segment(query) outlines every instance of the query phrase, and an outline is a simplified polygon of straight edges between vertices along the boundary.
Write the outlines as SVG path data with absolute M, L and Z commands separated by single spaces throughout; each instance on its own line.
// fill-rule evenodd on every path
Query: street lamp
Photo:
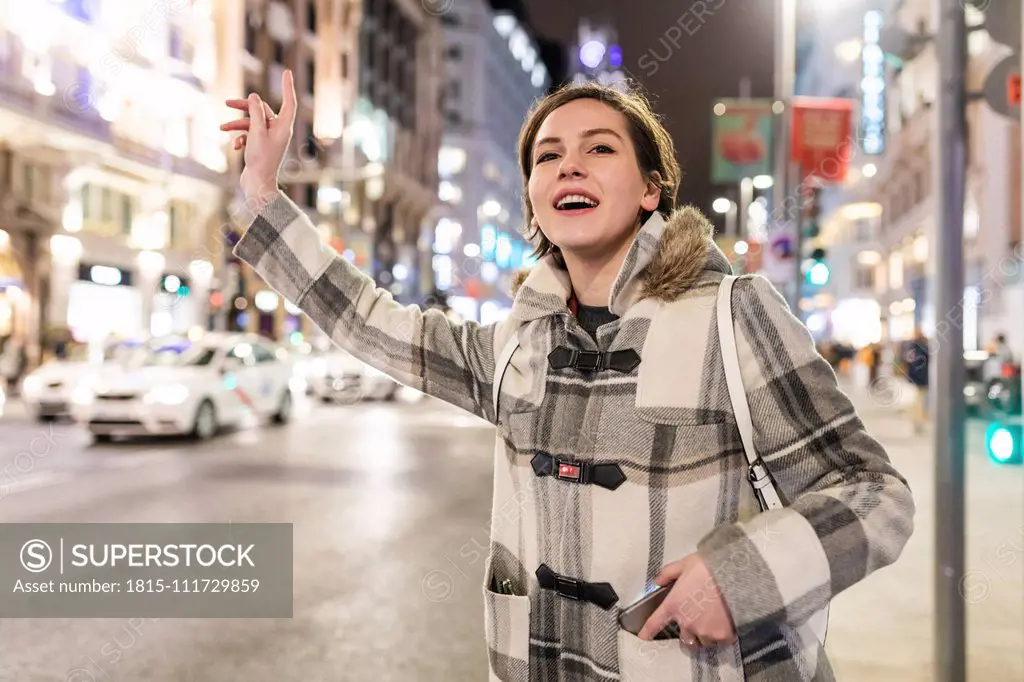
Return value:
M 77 261 L 81 255 L 83 248 L 81 242 L 77 238 L 60 234 L 56 234 L 51 237 L 50 242 L 50 250 L 55 262 L 62 264 L 72 264 Z
M 732 200 L 724 197 L 719 197 L 714 202 L 712 207 L 715 212 L 721 215 L 725 215 L 725 234 L 729 236 L 736 236 L 737 206 Z
M 484 202 L 481 206 L 481 211 L 486 217 L 494 218 L 501 214 L 502 210 L 502 205 L 497 201 L 492 199 Z
M 835 50 L 836 57 L 844 62 L 849 63 L 855 63 L 860 59 L 863 47 L 862 41 L 858 39 L 850 39 L 842 42 L 836 45 Z

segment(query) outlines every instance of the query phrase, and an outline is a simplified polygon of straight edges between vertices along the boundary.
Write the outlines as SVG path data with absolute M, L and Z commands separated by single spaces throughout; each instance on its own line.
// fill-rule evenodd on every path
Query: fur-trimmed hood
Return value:
M 648 298 L 667 302 L 676 299 L 697 282 L 705 271 L 732 273 L 728 261 L 713 240 L 714 227 L 700 210 L 691 205 L 675 210 L 667 219 L 656 211 L 643 226 L 635 239 L 612 288 L 609 305 L 613 312 L 620 315 L 632 304 Z M 532 268 L 514 273 L 511 293 L 519 304 L 523 287 L 536 290 L 525 296 L 531 301 L 529 308 L 536 309 L 538 302 L 534 294 L 550 294 L 564 302 L 571 291 L 567 273 L 553 255 L 548 255 Z

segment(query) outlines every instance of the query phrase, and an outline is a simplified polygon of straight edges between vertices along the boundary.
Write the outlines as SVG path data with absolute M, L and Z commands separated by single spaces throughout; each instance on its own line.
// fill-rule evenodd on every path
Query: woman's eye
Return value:
M 541 155 L 537 158 L 536 163 L 540 163 L 557 157 L 553 152 L 548 152 Z
M 615 151 L 607 145 L 602 144 L 594 147 L 592 151 L 603 153 L 612 153 Z

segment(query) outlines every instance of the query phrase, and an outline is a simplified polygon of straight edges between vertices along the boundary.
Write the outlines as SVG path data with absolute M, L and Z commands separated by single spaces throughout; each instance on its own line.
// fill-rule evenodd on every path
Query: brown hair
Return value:
M 637 90 L 622 92 L 611 87 L 590 83 L 565 85 L 536 102 L 528 114 L 519 134 L 518 153 L 523 183 L 523 210 L 526 234 L 535 247 L 534 256 L 539 258 L 559 249 L 538 228 L 531 230 L 534 213 L 530 202 L 528 185 L 533 168 L 532 149 L 542 123 L 551 112 L 570 102 L 581 99 L 594 99 L 606 104 L 625 116 L 641 172 L 646 179 L 655 183 L 661 191 L 657 211 L 667 216 L 674 209 L 682 172 L 676 158 L 672 139 L 652 109 L 646 97 Z M 641 223 L 645 222 L 654 212 L 642 211 Z

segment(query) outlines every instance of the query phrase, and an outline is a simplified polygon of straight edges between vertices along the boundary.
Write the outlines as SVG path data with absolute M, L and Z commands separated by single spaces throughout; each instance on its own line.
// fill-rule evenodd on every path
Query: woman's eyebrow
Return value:
M 582 132 L 579 137 L 584 139 L 602 134 L 612 135 L 622 141 L 621 135 L 612 129 L 606 128 L 595 128 L 589 129 Z M 545 144 L 558 144 L 562 142 L 562 139 L 558 137 L 546 137 L 539 140 L 535 143 L 535 148 Z

